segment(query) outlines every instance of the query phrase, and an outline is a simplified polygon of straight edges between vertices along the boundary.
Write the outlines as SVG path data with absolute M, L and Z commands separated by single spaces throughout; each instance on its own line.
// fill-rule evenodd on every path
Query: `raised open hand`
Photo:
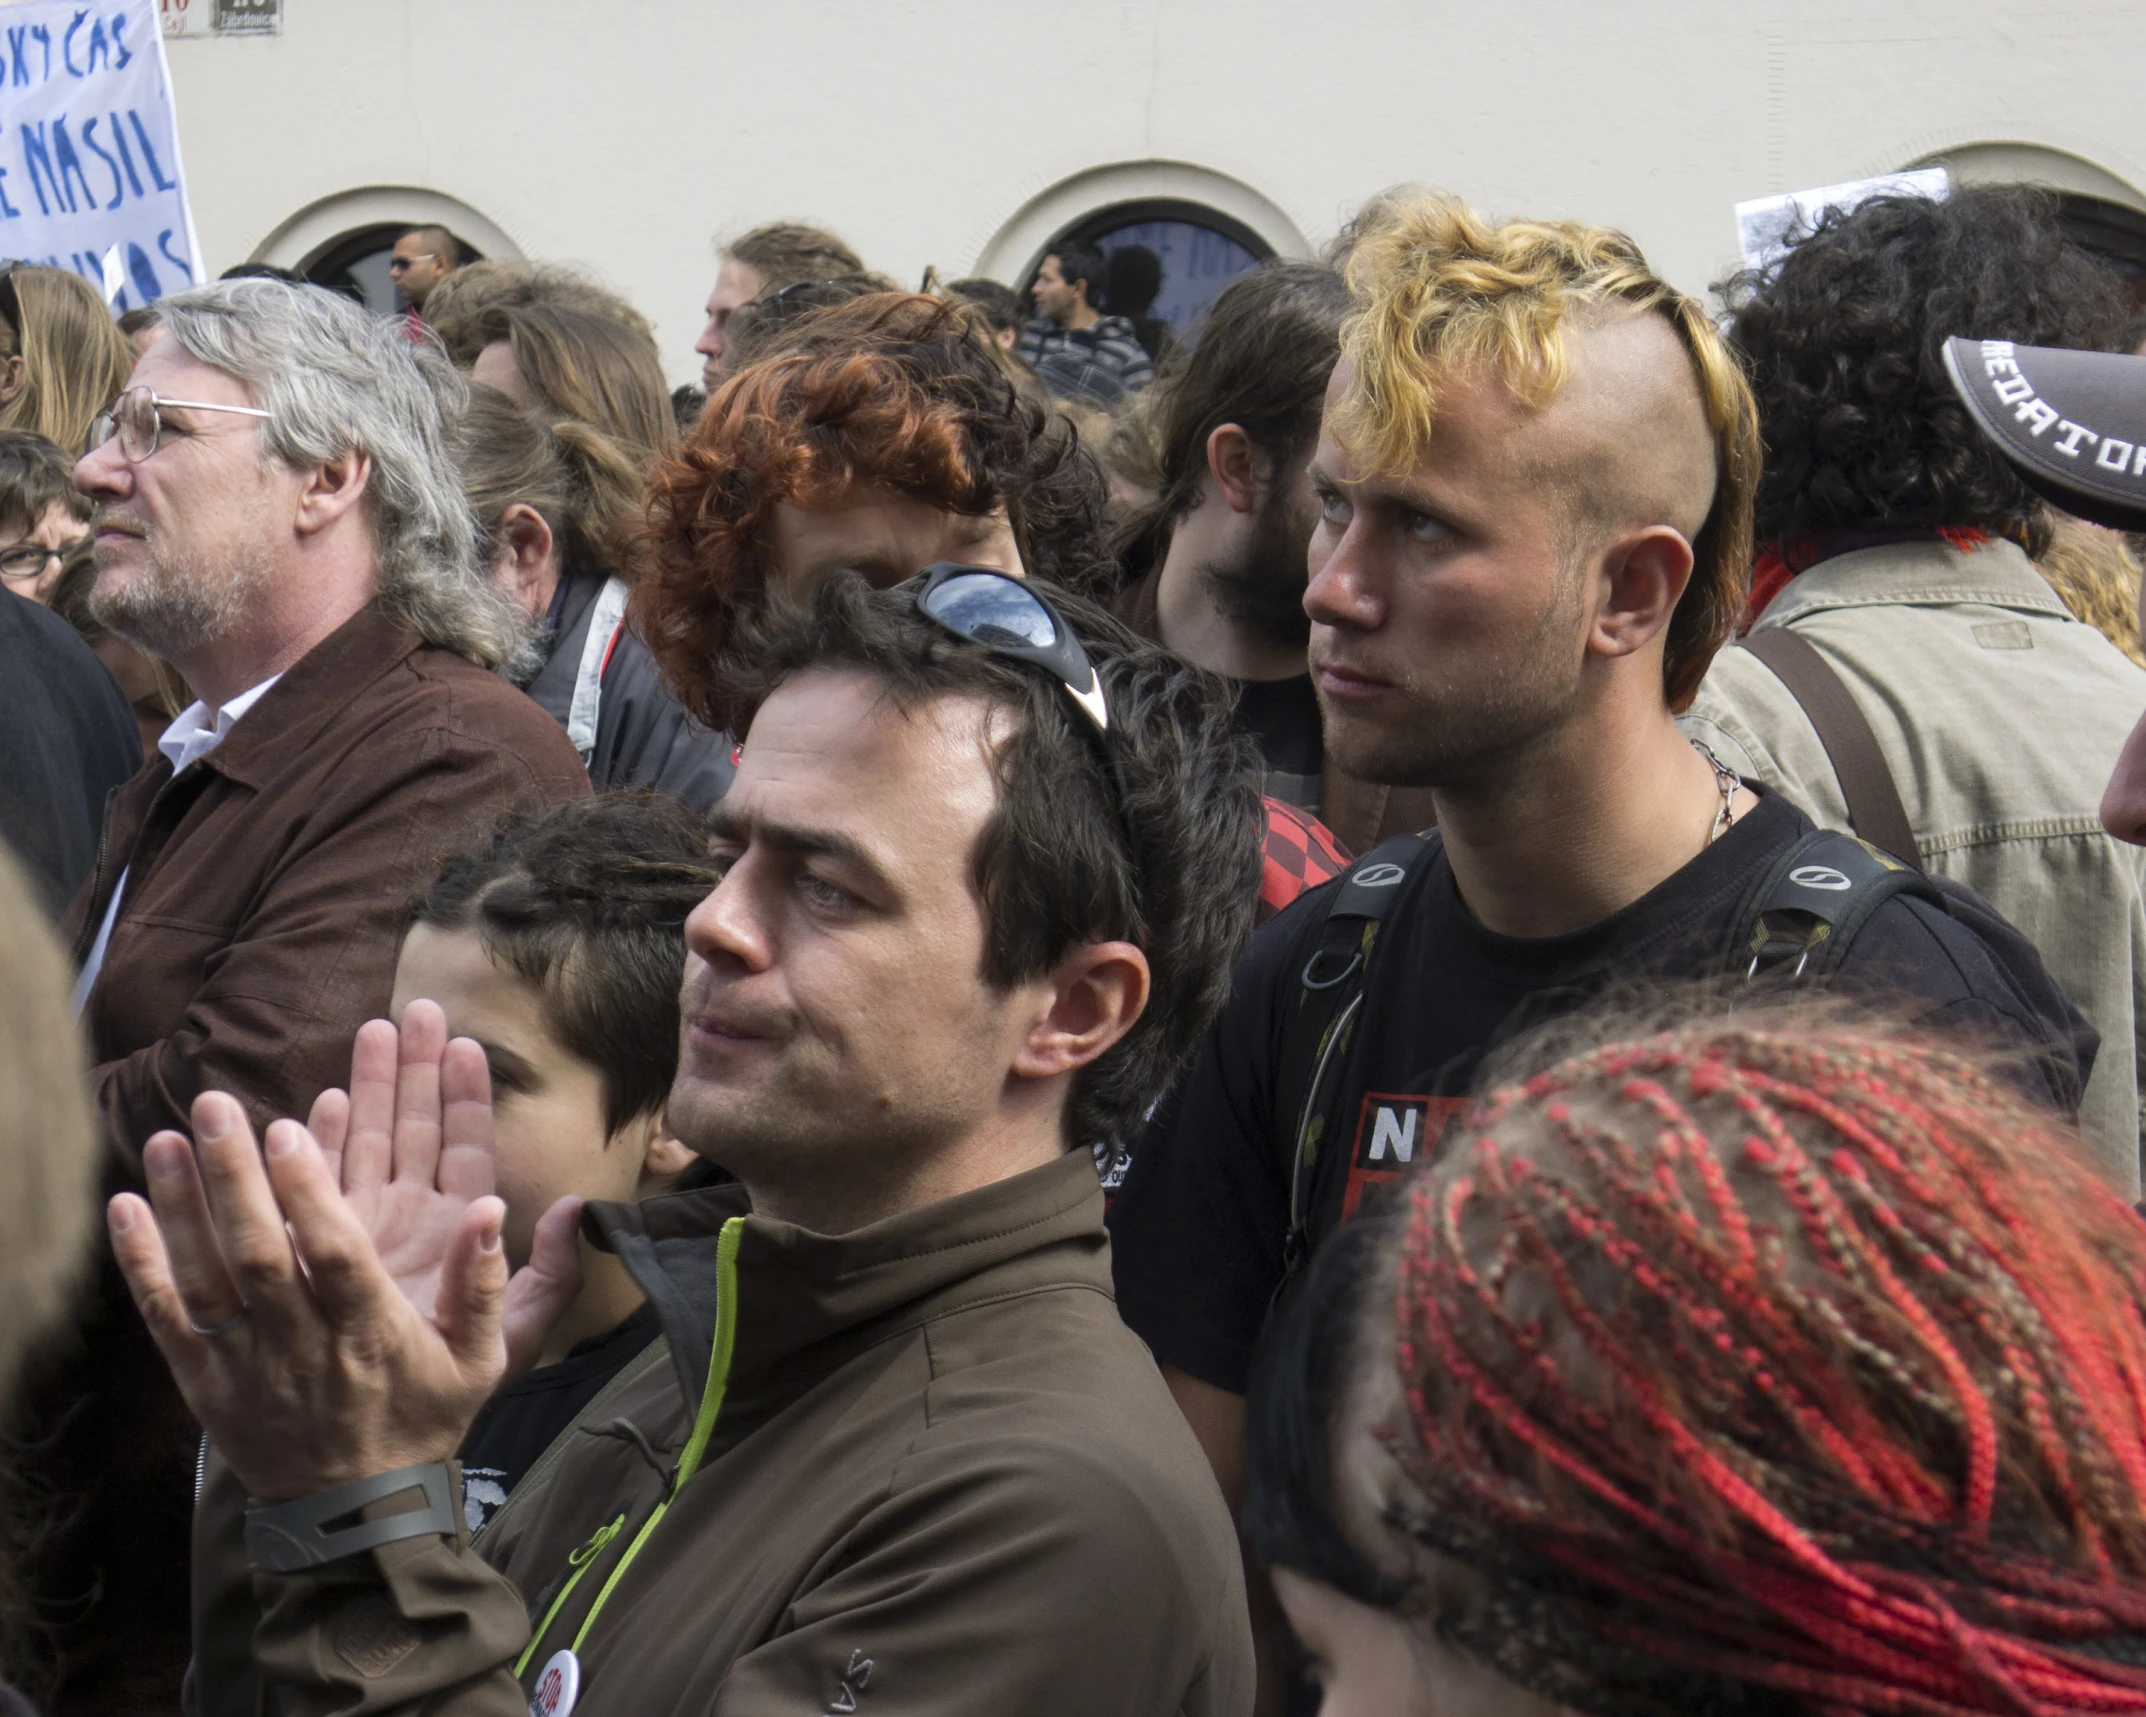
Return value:
M 577 1200 L 563 1199 L 537 1225 L 531 1264 L 510 1276 L 500 1239 L 504 1208 L 492 1191 L 491 1110 L 483 1050 L 467 1039 L 448 1043 L 437 1006 L 413 1002 L 400 1032 L 385 1020 L 366 1025 L 354 1050 L 352 1091 L 325 1095 L 311 1116 L 324 1138 L 290 1120 L 272 1124 L 262 1153 L 237 1102 L 208 1092 L 193 1105 L 198 1147 L 176 1132 L 159 1133 L 144 1146 L 150 1201 L 122 1193 L 109 1209 L 114 1247 L 136 1300 L 194 1413 L 256 1497 L 306 1496 L 371 1474 L 451 1456 L 484 1400 L 512 1368 L 526 1365 L 578 1285 Z
M 350 1089 L 324 1091 L 314 1104 L 308 1125 L 392 1280 L 417 1310 L 432 1316 L 446 1244 L 470 1203 L 494 1192 L 493 1117 L 487 1065 L 482 1047 L 470 1039 L 447 1040 L 444 1013 L 430 1000 L 412 1000 L 399 1027 L 387 1020 L 368 1021 L 354 1039 Z M 579 1287 L 579 1254 L 569 1213 L 555 1205 L 538 1226 L 530 1264 L 511 1278 L 504 1310 L 509 1379 L 532 1364 L 546 1334 Z

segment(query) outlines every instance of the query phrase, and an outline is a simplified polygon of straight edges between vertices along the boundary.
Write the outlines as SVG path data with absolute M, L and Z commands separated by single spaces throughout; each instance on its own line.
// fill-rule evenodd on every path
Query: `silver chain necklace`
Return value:
M 1693 738 L 1687 741 L 1712 769 L 1721 792 L 1721 803 L 1714 819 L 1706 845 L 1710 848 L 1735 821 L 1734 796 L 1742 784 L 1740 777 L 1726 766 L 1703 742 Z

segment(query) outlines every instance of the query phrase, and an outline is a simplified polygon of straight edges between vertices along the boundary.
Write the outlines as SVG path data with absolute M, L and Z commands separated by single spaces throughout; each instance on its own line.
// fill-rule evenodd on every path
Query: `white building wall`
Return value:
M 1100 0 L 1075 8 L 976 0 L 285 0 L 275 39 L 192 38 L 169 43 L 186 167 L 208 270 L 252 257 L 288 263 L 335 225 L 435 212 L 432 199 L 375 196 L 302 216 L 318 203 L 370 187 L 422 189 L 469 208 L 523 255 L 582 261 L 652 316 L 673 378 L 689 380 L 715 234 L 790 215 L 833 226 L 875 267 L 911 281 L 931 262 L 951 277 L 988 260 L 1009 279 L 1029 260 L 1032 233 L 1080 210 L 1051 188 L 1097 168 L 1136 164 L 1091 182 L 1106 198 L 1177 183 L 1184 162 L 1282 249 L 1321 243 L 1363 196 L 1399 180 L 1435 182 L 1494 212 L 1583 217 L 1627 228 L 1671 279 L 1699 289 L 1735 262 L 1734 201 L 1889 170 L 1968 144 L 2028 144 L 2055 175 L 2146 208 L 2146 35 L 2139 6 L 1864 0 L 1859 4 L 1417 0 Z

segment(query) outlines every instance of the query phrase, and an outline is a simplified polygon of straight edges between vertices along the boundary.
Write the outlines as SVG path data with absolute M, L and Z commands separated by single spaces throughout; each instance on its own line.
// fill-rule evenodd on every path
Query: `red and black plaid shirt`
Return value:
M 1289 803 L 1270 796 L 1264 798 L 1263 862 L 1257 922 L 1264 923 L 1309 890 L 1339 876 L 1354 860 L 1325 824 Z

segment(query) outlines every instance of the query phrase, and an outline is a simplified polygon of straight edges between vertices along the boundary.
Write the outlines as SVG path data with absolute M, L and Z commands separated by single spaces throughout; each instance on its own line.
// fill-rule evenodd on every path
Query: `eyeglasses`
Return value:
M 33 583 L 42 575 L 48 563 L 63 560 L 64 551 L 26 542 L 17 544 L 0 551 L 0 580 L 9 583 Z
M 925 569 L 916 581 L 918 610 L 944 629 L 999 656 L 1040 666 L 1053 675 L 1083 714 L 1101 748 L 1131 852 L 1138 856 L 1127 809 L 1129 792 L 1100 679 L 1078 637 L 1048 600 L 1025 582 L 1001 571 L 941 561 Z
M 405 271 L 412 267 L 415 260 L 439 260 L 439 253 L 420 253 L 414 258 L 392 257 L 387 265 L 390 273 Z
M 157 451 L 163 429 L 162 410 L 170 408 L 228 413 L 266 420 L 273 415 L 264 409 L 217 403 L 160 399 L 150 388 L 133 388 L 120 394 L 111 409 L 94 419 L 88 434 L 85 451 L 92 453 L 117 437 L 123 455 L 131 462 L 143 462 Z

